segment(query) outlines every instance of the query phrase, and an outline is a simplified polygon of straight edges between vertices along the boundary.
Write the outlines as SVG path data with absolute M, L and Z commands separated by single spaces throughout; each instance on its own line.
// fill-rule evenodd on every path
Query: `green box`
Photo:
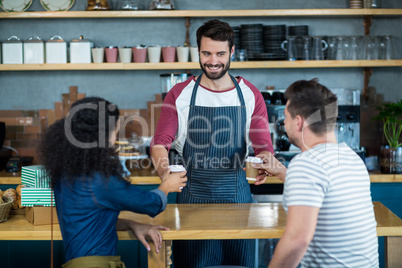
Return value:
M 42 206 L 51 206 L 51 200 L 53 200 L 53 207 L 55 204 L 54 195 L 52 190 L 49 188 L 41 188 L 27 187 L 23 187 L 25 188 L 21 188 L 21 205 L 23 206 L 30 207 L 39 205 Z
M 41 188 L 50 188 L 50 179 L 45 170 L 43 165 L 37 165 L 35 166 L 26 166 L 22 167 L 21 174 L 21 181 L 23 185 L 26 185 L 30 187 Z

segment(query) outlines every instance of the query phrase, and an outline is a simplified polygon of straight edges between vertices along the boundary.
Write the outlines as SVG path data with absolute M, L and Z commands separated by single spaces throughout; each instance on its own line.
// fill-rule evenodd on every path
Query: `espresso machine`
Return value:
M 360 149 L 360 91 L 348 89 L 341 88 L 339 89 L 331 89 L 332 92 L 337 95 L 338 99 L 338 114 L 337 121 L 335 125 L 335 133 L 338 143 L 344 142 L 354 150 L 362 157 L 362 153 Z
M 334 130 L 338 143 L 345 142 L 364 159 L 363 153 L 360 149 L 360 91 L 356 90 L 340 88 L 342 89 L 331 89 L 332 92 L 338 96 L 338 115 Z M 283 97 L 284 90 L 268 90 L 262 93 L 266 103 L 272 143 L 275 151 L 275 156 L 286 166 L 293 157 L 301 151 L 289 142 L 284 125 L 284 112 L 286 101 Z

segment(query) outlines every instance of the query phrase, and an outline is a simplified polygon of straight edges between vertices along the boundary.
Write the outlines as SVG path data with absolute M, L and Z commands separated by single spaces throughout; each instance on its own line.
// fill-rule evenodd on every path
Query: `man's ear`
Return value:
M 297 115 L 296 118 L 296 126 L 298 131 L 302 131 L 304 123 L 305 123 L 305 120 L 299 115 Z
M 230 54 L 231 58 L 232 57 L 235 51 L 235 45 L 233 44 Z

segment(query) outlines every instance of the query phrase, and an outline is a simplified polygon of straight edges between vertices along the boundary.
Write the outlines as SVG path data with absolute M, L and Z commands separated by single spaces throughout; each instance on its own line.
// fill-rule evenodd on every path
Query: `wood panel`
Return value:
M 161 231 L 165 240 L 200 239 L 245 239 L 268 238 L 280 238 L 285 228 L 286 222 L 286 214 L 281 203 L 267 203 L 253 204 L 248 203 L 246 204 L 168 204 L 166 210 L 154 218 L 144 215 L 125 211 L 120 213 L 119 217 L 127 219 L 132 219 L 143 223 L 167 226 L 171 229 L 167 231 Z M 27 221 L 23 215 L 10 215 L 9 220 L 0 224 L 0 240 L 49 240 L 51 233 L 51 225 L 46 225 L 34 226 Z M 402 237 L 402 220 L 396 216 L 383 205 L 379 202 L 373 202 L 377 225 L 377 236 L 395 236 Z M 118 237 L 122 240 L 131 240 L 136 238 L 131 231 L 118 231 Z M 55 223 L 54 228 L 54 240 L 62 240 L 59 226 Z M 209 220 L 213 217 L 214 221 Z
M 385 237 L 385 267 L 390 268 L 401 268 L 402 266 L 402 256 L 401 252 L 402 244 L 402 237 Z
M 397 16 L 402 15 L 402 9 L 257 9 L 253 10 L 185 10 L 141 11 L 79 11 L 57 12 L 0 12 L 0 19 L 20 19 L 47 18 L 51 19 L 66 18 L 147 18 L 186 17 L 256 17 L 271 17 L 294 16 L 364 16 L 368 15 L 381 16 Z
M 151 168 L 147 168 L 149 169 L 131 170 L 131 174 L 130 178 L 133 184 L 140 185 L 156 185 L 160 184 L 160 180 L 156 172 Z M 402 174 L 370 174 L 370 179 L 371 183 L 398 183 L 402 182 Z M 0 171 L 0 184 L 20 184 L 21 182 L 20 173 L 8 173 L 4 171 Z M 282 184 L 283 182 L 275 177 L 268 177 L 265 184 Z M 249 183 L 252 184 L 251 180 Z
M 199 69 L 199 62 L 189 62 L 185 63 L 179 62 L 168 63 L 170 62 L 150 63 L 146 63 L 98 63 L 76 64 L 72 63 L 62 64 L 0 64 L 0 71 L 43 71 L 62 70 L 66 71 L 81 70 L 162 70 Z M 277 69 L 284 68 L 339 68 L 372 67 L 398 67 L 402 66 L 402 60 L 346 60 L 342 61 L 330 60 L 321 60 L 319 61 L 256 61 L 234 62 L 231 63 L 231 69 L 262 69 L 273 68 Z

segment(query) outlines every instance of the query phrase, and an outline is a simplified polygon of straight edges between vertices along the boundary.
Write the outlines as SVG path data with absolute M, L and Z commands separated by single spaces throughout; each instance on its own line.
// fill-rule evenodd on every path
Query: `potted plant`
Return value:
M 389 173 L 402 172 L 402 154 L 402 149 L 400 139 L 402 131 L 402 99 L 397 102 L 391 103 L 386 103 L 381 105 L 377 107 L 379 113 L 374 119 L 383 121 L 383 132 L 389 146 L 388 148 L 382 148 L 380 158 L 381 159 L 380 170 L 384 173 Z

